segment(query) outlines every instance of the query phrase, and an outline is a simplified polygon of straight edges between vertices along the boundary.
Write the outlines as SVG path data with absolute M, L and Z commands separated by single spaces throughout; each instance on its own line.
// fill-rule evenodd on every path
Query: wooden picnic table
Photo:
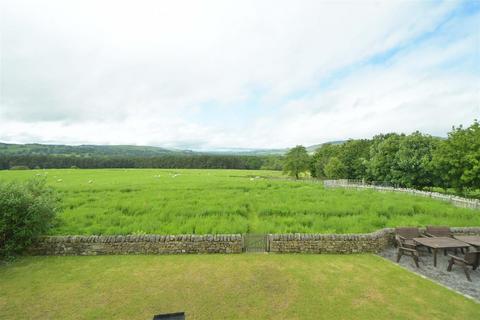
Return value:
M 480 248 L 480 236 L 454 236 L 454 238 L 461 241 L 471 245 L 477 248 Z
M 432 238 L 424 237 L 414 238 L 413 239 L 416 243 L 432 249 L 434 257 L 434 266 L 437 267 L 437 249 L 449 249 L 468 248 L 470 245 L 464 242 L 453 238 L 447 237 L 430 237 Z

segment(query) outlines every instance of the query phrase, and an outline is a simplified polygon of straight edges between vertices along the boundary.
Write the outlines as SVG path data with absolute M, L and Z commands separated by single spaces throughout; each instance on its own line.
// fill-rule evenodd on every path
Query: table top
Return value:
M 471 245 L 480 247 L 480 236 L 454 236 L 454 238 L 469 244 Z
M 433 237 L 429 238 L 423 237 L 419 237 L 421 238 L 413 238 L 414 241 L 422 245 L 433 248 L 442 248 L 440 249 L 449 248 L 458 248 L 469 247 L 469 244 L 459 240 L 448 237 Z

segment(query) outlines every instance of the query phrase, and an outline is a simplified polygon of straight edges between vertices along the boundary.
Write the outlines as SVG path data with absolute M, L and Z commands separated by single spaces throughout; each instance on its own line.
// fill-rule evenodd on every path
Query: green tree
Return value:
M 336 157 L 332 157 L 325 166 L 324 169 L 324 173 L 327 178 L 332 179 L 338 179 L 345 178 L 346 176 L 346 171 L 347 171 L 346 167 L 342 161 Z
M 399 149 L 400 142 L 405 136 L 394 133 L 385 134 L 378 135 L 373 138 L 371 147 L 370 148 L 370 159 L 368 162 L 366 171 L 368 180 L 396 183 L 396 179 L 398 175 L 395 171 L 397 161 L 397 153 Z
M 434 151 L 438 145 L 440 139 L 432 137 L 428 135 L 424 135 L 419 132 L 416 132 L 404 137 L 400 141 L 399 147 L 396 156 L 396 161 L 392 169 L 394 181 L 403 186 L 421 188 L 433 185 L 435 179 L 432 164 L 432 159 Z
M 340 152 L 340 145 L 324 144 L 320 148 L 316 150 L 311 160 L 310 166 L 310 170 L 312 177 L 321 178 L 326 178 L 324 171 L 325 165 L 327 164 L 331 157 L 335 156 L 339 156 Z
M 480 123 L 476 119 L 473 124 L 468 128 L 458 127 L 453 127 L 451 132 L 448 134 L 448 138 L 440 143 L 433 157 L 433 166 L 439 179 L 439 183 L 445 188 L 453 187 L 458 191 L 463 191 L 465 188 L 470 189 L 476 189 L 480 188 Z
M 363 139 L 359 140 L 349 140 L 339 146 L 339 152 L 338 159 L 343 163 L 345 170 L 344 174 L 344 178 L 353 179 L 361 179 L 365 178 L 366 174 L 366 165 L 369 158 L 370 147 L 371 143 L 370 140 Z
M 300 173 L 308 171 L 310 162 L 310 159 L 307 151 L 305 147 L 298 144 L 297 146 L 289 150 L 285 157 L 283 171 L 288 174 L 296 177 L 294 178 L 299 179 L 299 175 Z

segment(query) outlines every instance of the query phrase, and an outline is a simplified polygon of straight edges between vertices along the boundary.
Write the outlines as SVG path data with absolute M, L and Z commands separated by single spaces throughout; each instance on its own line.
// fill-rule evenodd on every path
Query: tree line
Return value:
M 309 172 L 312 177 L 324 179 L 354 179 L 358 180 L 384 182 L 398 186 L 412 188 L 440 187 L 446 189 L 450 188 L 460 191 L 467 189 L 480 189 L 480 124 L 476 119 L 472 125 L 466 128 L 462 126 L 452 128 L 447 138 L 440 138 L 418 132 L 407 135 L 394 133 L 376 135 L 371 139 L 349 140 L 342 144 L 328 144 L 321 147 L 311 157 L 303 146 L 298 146 L 288 151 L 284 164 L 284 170 L 297 178 L 303 172 Z
M 87 168 L 91 169 L 104 168 L 176 168 L 199 169 L 258 169 L 281 170 L 282 166 L 281 156 L 252 156 L 230 155 L 168 155 L 152 157 L 89 157 L 58 155 L 0 155 L 0 170 L 13 169 L 40 169 L 63 168 Z

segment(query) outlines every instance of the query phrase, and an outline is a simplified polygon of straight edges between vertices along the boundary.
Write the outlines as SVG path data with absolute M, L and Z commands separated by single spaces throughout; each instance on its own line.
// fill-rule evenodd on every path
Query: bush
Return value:
M 52 188 L 47 187 L 44 179 L 36 179 L 24 182 L 20 182 L 0 183 L 0 258 L 7 258 L 19 253 L 28 246 L 39 236 L 46 233 L 51 226 L 54 220 L 58 202 L 58 198 Z

